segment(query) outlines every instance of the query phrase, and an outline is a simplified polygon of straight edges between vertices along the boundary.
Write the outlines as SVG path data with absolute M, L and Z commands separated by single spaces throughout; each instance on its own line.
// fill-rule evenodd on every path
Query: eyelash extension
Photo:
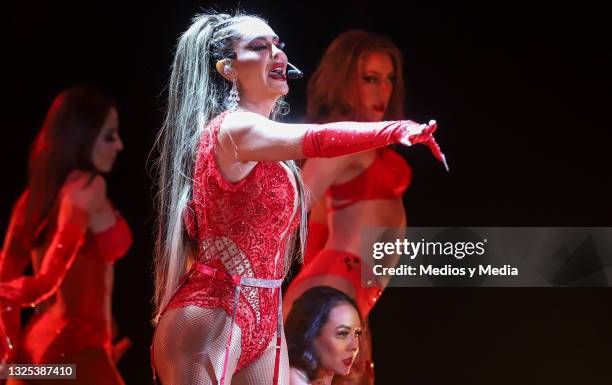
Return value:
M 254 45 L 256 46 L 252 46 L 249 48 L 255 51 L 260 51 L 264 50 L 268 48 L 267 45 Z
M 378 77 L 372 76 L 364 76 L 363 78 L 366 82 L 373 83 L 379 80 Z M 395 77 L 390 77 L 385 80 L 389 80 L 392 83 L 394 83 L 395 79 Z
M 266 44 L 267 45 L 254 45 L 250 47 L 253 50 L 257 51 L 261 51 L 269 48 L 270 47 Z M 278 49 L 280 49 L 281 50 L 285 48 L 286 44 L 282 41 L 275 45 Z

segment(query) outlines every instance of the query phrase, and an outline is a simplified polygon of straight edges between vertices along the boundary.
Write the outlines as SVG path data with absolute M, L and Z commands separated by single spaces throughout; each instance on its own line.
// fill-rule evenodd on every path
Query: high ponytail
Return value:
M 159 157 L 157 161 L 158 189 L 155 199 L 157 212 L 156 235 L 154 263 L 155 273 L 155 314 L 153 322 L 156 323 L 178 287 L 180 278 L 186 272 L 188 256 L 192 250 L 183 225 L 183 213 L 192 194 L 193 181 L 192 176 L 197 146 L 204 129 L 209 121 L 223 111 L 230 84 L 216 71 L 214 64 L 219 60 L 230 57 L 234 50 L 234 43 L 242 36 L 237 28 L 238 24 L 255 16 L 219 14 L 203 14 L 195 17 L 187 31 L 183 33 L 178 42 L 172 67 L 172 72 L 168 86 L 168 99 L 165 119 L 156 141 L 156 146 L 159 150 Z M 306 216 L 302 181 L 294 161 L 285 162 L 295 176 L 300 194 L 301 210 L 299 214 L 303 222 L 300 231 L 303 246 Z

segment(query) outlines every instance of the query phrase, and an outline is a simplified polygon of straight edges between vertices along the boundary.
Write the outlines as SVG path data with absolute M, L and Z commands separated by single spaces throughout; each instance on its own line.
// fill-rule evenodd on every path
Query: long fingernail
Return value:
M 442 161 L 445 168 L 448 173 L 449 171 L 449 167 L 444 154 L 441 154 L 442 158 Z

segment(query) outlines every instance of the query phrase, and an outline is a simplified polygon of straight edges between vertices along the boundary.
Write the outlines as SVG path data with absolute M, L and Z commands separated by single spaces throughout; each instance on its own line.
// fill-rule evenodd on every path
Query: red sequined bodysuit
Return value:
M 16 359 L 20 362 L 37 364 L 56 363 L 64 356 L 74 354 L 85 348 L 100 347 L 111 353 L 113 263 L 127 253 L 132 241 L 131 232 L 125 220 L 116 212 L 116 223 L 106 230 L 98 233 L 87 232 L 88 214 L 80 209 L 74 209 L 67 227 L 57 229 L 53 220 L 48 223 L 45 237 L 41 245 L 34 248 L 23 238 L 23 219 L 25 215 L 26 192 L 15 206 L 0 261 L 0 302 L 2 309 L 0 328 L 3 358 L 10 363 Z M 36 306 L 38 311 L 30 321 L 24 331 L 20 333 L 20 307 Z M 35 276 L 23 276 L 23 272 L 30 261 L 34 264 Z
M 279 329 L 280 284 L 283 278 L 289 239 L 298 223 L 296 189 L 289 170 L 279 162 L 259 162 L 245 178 L 236 183 L 228 182 L 221 173 L 216 160 L 217 135 L 226 111 L 211 121 L 204 130 L 197 152 L 193 180 L 193 195 L 184 216 L 188 235 L 198 243 L 198 257 L 186 279 L 174 295 L 166 310 L 190 305 L 221 308 L 234 318 L 241 331 L 241 351 L 236 370 L 246 367 L 261 355 Z M 260 284 L 249 284 L 245 279 L 265 281 L 273 280 L 279 284 L 263 288 Z

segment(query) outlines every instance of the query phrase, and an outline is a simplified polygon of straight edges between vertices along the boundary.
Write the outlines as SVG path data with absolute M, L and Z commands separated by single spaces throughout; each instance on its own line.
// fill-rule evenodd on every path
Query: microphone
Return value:
M 287 65 L 290 69 L 287 70 L 287 74 L 286 75 L 287 79 L 291 79 L 291 80 L 303 78 L 303 72 L 293 65 L 287 61 Z

